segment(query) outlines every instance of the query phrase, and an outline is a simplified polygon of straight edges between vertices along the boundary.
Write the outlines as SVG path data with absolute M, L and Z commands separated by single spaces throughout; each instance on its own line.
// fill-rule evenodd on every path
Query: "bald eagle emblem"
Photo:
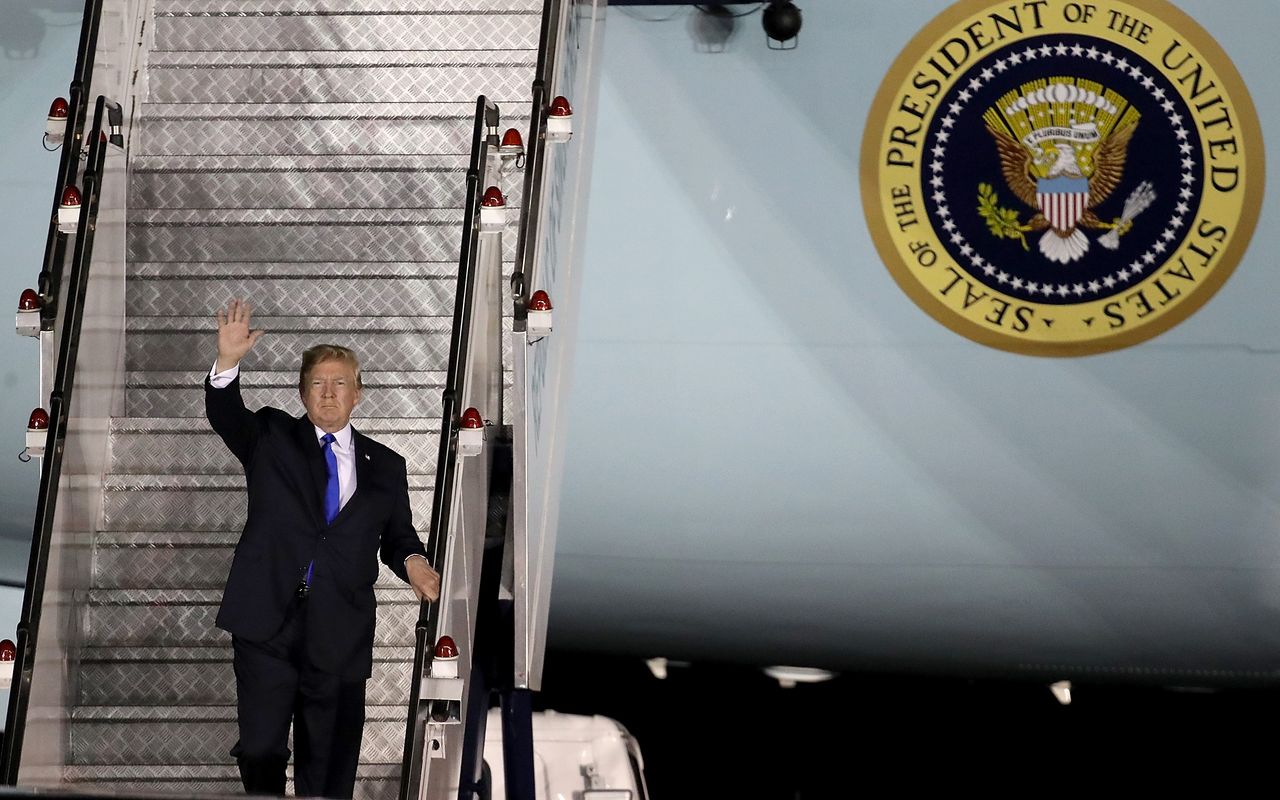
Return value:
M 1042 256 L 1063 266 L 1079 260 L 1090 250 L 1090 242 L 1082 229 L 1106 231 L 1098 243 L 1109 249 L 1118 249 L 1120 238 L 1132 228 L 1135 218 L 1156 199 L 1151 183 L 1143 181 L 1128 198 L 1121 216 L 1108 223 L 1099 218 L 1095 210 L 1111 196 L 1123 179 L 1128 150 L 1142 115 L 1125 98 L 1095 82 L 1063 76 L 1029 82 L 1006 94 L 984 114 L 984 120 L 997 148 L 1003 178 L 1014 195 L 1034 212 L 1024 225 L 1015 210 L 999 208 L 995 190 L 987 184 L 979 185 L 979 211 L 993 235 L 1002 238 L 1018 238 L 1028 250 L 1025 234 L 1044 231 L 1037 243 Z

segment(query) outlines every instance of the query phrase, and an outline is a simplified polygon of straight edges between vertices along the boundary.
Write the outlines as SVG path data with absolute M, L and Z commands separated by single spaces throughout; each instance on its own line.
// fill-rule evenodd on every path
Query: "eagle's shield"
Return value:
M 1037 202 L 1040 210 L 1054 229 L 1065 233 L 1073 230 L 1079 222 L 1088 206 L 1089 194 L 1089 179 L 1060 177 L 1037 181 Z

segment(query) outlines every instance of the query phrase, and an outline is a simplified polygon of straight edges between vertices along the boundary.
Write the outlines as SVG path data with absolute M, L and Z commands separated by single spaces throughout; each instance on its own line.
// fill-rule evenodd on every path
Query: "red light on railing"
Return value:
M 0 662 L 13 662 L 16 658 L 16 646 L 14 642 L 8 639 L 0 640 Z
M 446 635 L 440 638 L 435 648 L 435 658 L 456 658 L 459 654 L 458 649 L 453 639 L 450 636 Z
M 69 103 L 65 98 L 57 97 L 51 104 L 48 115 L 49 119 L 66 119 L 69 115 Z
M 28 429 L 37 430 L 47 429 L 49 426 L 49 416 L 46 410 L 42 408 L 36 408 L 31 413 L 29 417 Z
M 520 132 L 514 128 L 510 128 L 505 132 L 501 141 L 501 147 L 506 148 L 523 148 L 523 141 Z
M 555 117 L 570 117 L 573 113 L 570 104 L 566 98 L 562 96 L 557 96 L 553 100 L 549 109 L 549 115 Z
M 531 297 L 528 305 L 528 309 L 534 311 L 550 311 L 552 307 L 548 294 L 543 290 L 536 290 Z
M 82 198 L 79 189 L 73 185 L 68 185 L 64 190 L 61 196 L 61 205 L 65 207 L 81 206 Z
M 467 429 L 480 429 L 484 427 L 483 418 L 475 407 L 469 407 L 464 412 L 461 419 L 461 427 Z
M 481 203 L 482 207 L 501 207 L 505 206 L 505 198 L 500 190 L 495 186 L 490 186 L 485 190 Z
M 20 297 L 18 308 L 19 311 L 33 311 L 40 310 L 42 306 L 42 301 L 40 295 L 33 289 L 28 288 L 23 291 Z

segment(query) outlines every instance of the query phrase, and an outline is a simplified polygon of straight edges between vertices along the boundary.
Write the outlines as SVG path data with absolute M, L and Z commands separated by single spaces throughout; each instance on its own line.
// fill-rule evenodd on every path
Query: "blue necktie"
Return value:
M 340 509 L 340 492 L 337 462 L 332 447 L 335 441 L 335 436 L 331 433 L 326 433 L 322 438 L 328 479 L 326 487 L 325 500 L 325 514 L 327 523 L 331 524 L 338 514 Z
M 332 524 L 340 509 L 340 490 L 336 457 L 333 451 L 332 446 L 336 440 L 332 433 L 327 433 L 321 438 L 326 463 L 327 481 L 324 503 L 326 520 L 327 524 Z M 310 586 L 314 570 L 314 559 L 308 566 L 305 579 L 305 583 Z

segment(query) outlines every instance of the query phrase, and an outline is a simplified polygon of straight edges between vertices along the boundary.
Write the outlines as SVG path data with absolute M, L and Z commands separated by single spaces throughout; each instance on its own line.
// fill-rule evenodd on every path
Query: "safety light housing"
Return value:
M 528 336 L 541 338 L 551 333 L 553 329 L 552 308 L 549 296 L 545 290 L 537 290 L 531 296 L 527 307 L 526 328 Z
M 80 190 L 75 185 L 68 185 L 63 189 L 58 209 L 58 228 L 59 232 L 67 234 L 75 233 L 77 229 L 82 201 Z
M 491 233 L 501 231 L 507 220 L 507 214 L 505 197 L 497 186 L 490 186 L 485 191 L 481 200 L 480 213 L 480 231 Z
M 565 97 L 557 96 L 552 102 L 548 110 L 547 131 L 547 140 L 551 142 L 560 143 L 568 141 L 571 137 L 573 113 L 571 105 Z
M 70 110 L 68 101 L 64 98 L 58 96 L 51 104 L 47 118 L 44 136 L 46 149 L 57 149 L 64 141 L 66 125 Z
M 21 293 L 15 322 L 17 334 L 25 336 L 39 337 L 41 329 L 41 310 L 43 303 L 39 294 L 33 289 L 28 288 Z
M 435 647 L 433 660 L 431 666 L 431 678 L 458 678 L 458 663 L 459 651 L 453 639 L 448 634 L 440 637 Z
M 519 131 L 514 128 L 510 128 L 503 135 L 499 149 L 499 155 L 502 160 L 502 167 L 504 171 L 514 169 L 523 169 L 525 158 L 525 152 L 523 139 Z
M 460 422 L 458 433 L 458 449 L 461 456 L 468 457 L 478 455 L 483 449 L 485 434 L 483 418 L 477 409 L 469 406 L 463 413 Z
M 42 408 L 36 408 L 30 413 L 26 434 L 26 454 L 35 457 L 39 457 L 45 455 L 45 446 L 49 424 L 49 416 L 46 410 Z

